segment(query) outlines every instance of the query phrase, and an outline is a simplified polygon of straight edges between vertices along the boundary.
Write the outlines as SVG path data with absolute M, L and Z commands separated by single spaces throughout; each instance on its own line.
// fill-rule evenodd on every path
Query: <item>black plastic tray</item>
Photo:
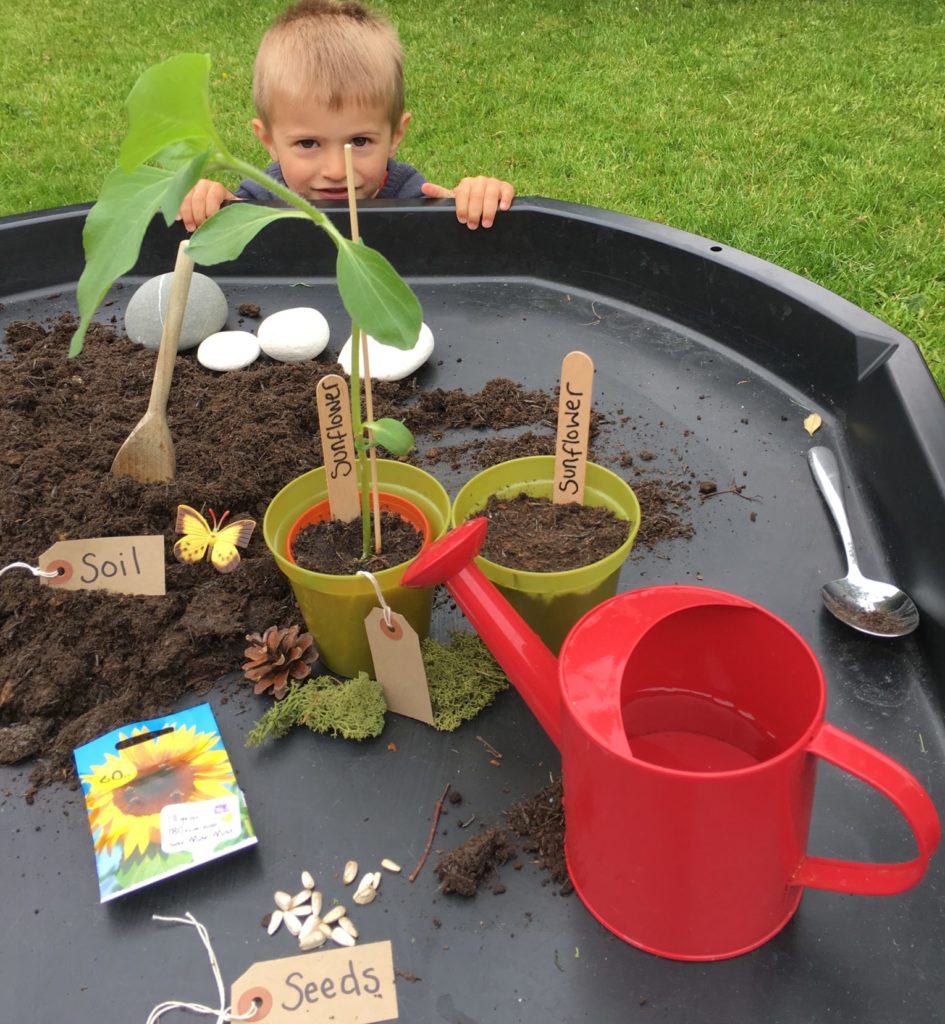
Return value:
M 360 223 L 367 242 L 387 254 L 418 292 L 439 347 L 420 384 L 475 389 L 497 375 L 551 388 L 564 352 L 580 347 L 595 357 L 598 405 L 629 416 L 627 444 L 659 452 L 657 467 L 741 485 L 759 501 L 721 495 L 694 508 L 696 537 L 637 555 L 622 571 L 623 588 L 663 582 L 701 583 L 747 595 L 795 625 L 823 661 L 829 688 L 828 718 L 906 764 L 944 807 L 942 688 L 945 651 L 945 566 L 939 541 L 945 514 L 945 405 L 912 341 L 838 297 L 770 264 L 705 239 L 633 218 L 549 200 L 520 199 L 492 230 L 471 233 L 457 225 L 450 204 L 367 204 Z M 262 704 L 223 698 L 223 684 L 208 695 L 250 806 L 259 846 L 100 907 L 81 793 L 49 790 L 27 807 L 23 771 L 0 769 L 4 916 L 0 955 L 4 1020 L 93 1022 L 143 1020 L 153 1005 L 170 997 L 212 1003 L 216 994 L 206 959 L 192 930 L 152 922 L 151 915 L 192 913 L 209 928 L 227 984 L 257 960 L 296 955 L 298 947 L 283 933 L 270 939 L 258 923 L 277 888 L 291 888 L 303 867 L 328 880 L 350 856 L 367 863 L 387 855 L 411 867 L 423 850 L 433 806 L 448 781 L 465 799 L 443 819 L 435 847 L 447 850 L 558 775 L 559 756 L 514 691 L 455 734 L 439 734 L 395 715 L 379 740 L 354 745 L 298 732 L 274 745 L 247 751 L 242 740 Z M 598 925 L 576 897 L 560 898 L 535 866 L 504 874 L 505 894 L 484 889 L 472 902 L 438 896 L 431 861 L 415 884 L 388 877 L 380 900 L 359 915 L 363 940 L 392 939 L 396 967 L 420 980 L 398 980 L 401 1020 L 422 1022 L 702 1021 L 729 1024 L 937 1020 L 944 1005 L 945 857 L 938 855 L 918 889 L 883 900 L 809 891 L 790 926 L 754 954 L 715 964 L 683 964 L 656 958 L 624 944 Z M 819 586 L 843 573 L 841 548 L 806 466 L 805 451 L 816 443 L 830 445 L 840 460 L 864 571 L 897 580 L 919 603 L 923 623 L 910 638 L 886 643 L 861 636 L 832 620 L 820 605 Z M 0 220 L 0 327 L 13 318 L 43 319 L 74 307 L 85 206 Z M 237 262 L 211 269 L 232 303 L 258 301 L 266 310 L 311 303 L 326 312 L 335 338 L 347 336 L 334 284 L 332 249 L 308 227 L 289 221 L 266 230 Z M 873 792 L 826 766 L 821 769 L 811 840 L 811 852 L 879 861 L 913 855 L 900 818 Z M 154 225 L 128 284 L 170 268 L 181 233 Z M 801 425 L 808 412 L 820 412 L 824 425 L 812 442 Z M 457 624 L 456 613 L 438 612 L 436 633 Z M 120 316 L 131 290 L 127 285 L 107 312 Z M 496 768 L 478 736 L 505 755 Z

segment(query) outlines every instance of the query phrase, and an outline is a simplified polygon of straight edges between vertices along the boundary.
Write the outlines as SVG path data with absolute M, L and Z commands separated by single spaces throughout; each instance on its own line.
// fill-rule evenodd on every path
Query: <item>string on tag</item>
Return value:
M 247 1012 L 241 1015 L 234 1014 L 231 1007 L 225 1006 L 225 991 L 219 966 L 206 928 L 188 912 L 184 918 L 152 915 L 153 920 L 174 923 L 188 924 L 195 927 L 207 951 L 217 988 L 220 1004 L 219 1010 L 202 1004 L 178 1001 L 167 1001 L 154 1007 L 148 1017 L 145 1024 L 154 1024 L 166 1013 L 175 1009 L 188 1010 L 194 1013 L 209 1015 L 216 1015 L 216 1024 L 235 1021 L 250 1021 L 256 1016 L 257 1007 L 254 1003 Z
M 374 575 L 368 571 L 363 570 L 359 570 L 357 575 L 367 578 L 374 588 L 383 613 L 385 624 L 388 629 L 392 629 L 392 610 L 385 600 L 379 584 Z
M 47 578 L 57 577 L 61 574 L 61 570 L 57 569 L 51 571 L 32 566 L 25 562 L 18 561 L 9 564 L 0 570 L 0 576 L 9 571 L 15 569 L 23 569 L 29 571 L 35 576 Z

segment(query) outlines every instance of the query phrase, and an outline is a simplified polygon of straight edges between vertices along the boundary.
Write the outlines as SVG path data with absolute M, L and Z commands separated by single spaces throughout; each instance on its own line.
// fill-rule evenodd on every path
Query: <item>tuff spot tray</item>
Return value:
M 621 215 L 544 199 L 524 198 L 489 231 L 470 232 L 456 224 L 450 204 L 370 203 L 361 211 L 361 233 L 412 283 L 437 340 L 436 358 L 417 375 L 420 386 L 477 389 L 497 375 L 551 389 L 566 351 L 583 348 L 596 362 L 595 400 L 665 467 L 746 489 L 692 504 L 693 538 L 636 554 L 622 571 L 621 588 L 672 582 L 703 584 L 749 597 L 794 625 L 819 656 L 828 681 L 828 721 L 865 739 L 913 771 L 941 808 L 945 794 L 942 668 L 945 651 L 945 566 L 936 541 L 945 508 L 945 405 L 913 343 L 875 318 L 807 281 L 719 243 Z M 449 781 L 464 797 L 441 821 L 434 848 L 449 849 L 560 774 L 560 756 L 513 690 L 456 733 L 442 734 L 393 715 L 379 739 L 354 744 L 296 731 L 279 743 L 247 750 L 244 736 L 265 706 L 231 677 L 202 696 L 213 708 L 260 840 L 258 846 L 100 907 L 81 793 L 49 788 L 27 805 L 23 767 L 0 768 L 5 919 L 0 961 L 10 1019 L 93 1021 L 140 1019 L 166 998 L 213 1003 L 214 987 L 205 956 L 190 931 L 153 922 L 150 915 L 191 913 L 207 926 L 227 984 L 257 961 L 297 955 L 297 945 L 282 932 L 270 939 L 259 923 L 273 896 L 308 868 L 341 897 L 340 869 L 349 856 L 368 863 L 387 855 L 412 867 L 425 845 L 434 804 Z M 487 886 L 471 901 L 438 893 L 431 859 L 415 883 L 387 877 L 381 898 L 359 915 L 362 941 L 392 940 L 401 1019 L 413 1021 L 703 1021 L 723 1024 L 930 1020 L 939 1014 L 945 992 L 939 957 L 945 934 L 941 853 L 918 888 L 894 898 L 862 898 L 809 890 L 789 926 L 752 954 L 714 964 L 684 964 L 654 957 L 621 942 L 599 925 L 575 896 L 561 897 L 535 864 L 502 871 L 500 895 Z M 820 603 L 820 586 L 843 573 L 842 550 L 806 465 L 805 452 L 813 443 L 831 446 L 841 462 L 858 549 L 867 575 L 895 579 L 920 605 L 921 628 L 909 638 L 887 643 L 858 635 L 831 618 Z M 8 218 L 0 223 L 0 325 L 74 311 L 85 206 Z M 256 302 L 266 310 L 311 303 L 327 315 L 334 340 L 348 335 L 335 288 L 331 249 L 307 227 L 286 222 L 266 229 L 237 262 L 209 269 L 227 295 L 234 327 L 239 303 Z M 875 860 L 902 860 L 912 855 L 903 822 L 878 795 L 825 766 L 820 771 L 809 849 L 818 854 Z M 118 322 L 135 283 L 170 268 L 182 233 L 153 225 L 138 264 L 109 299 Z M 462 616 L 441 602 L 433 625 L 437 636 L 462 626 Z M 824 423 L 812 440 L 801 424 L 811 411 Z M 452 494 L 463 480 L 437 471 Z

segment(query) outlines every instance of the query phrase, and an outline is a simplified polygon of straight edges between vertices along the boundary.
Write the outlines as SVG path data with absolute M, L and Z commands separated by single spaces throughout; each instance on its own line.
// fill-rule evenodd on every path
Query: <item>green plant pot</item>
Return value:
M 264 539 L 279 567 L 289 581 L 308 631 L 312 634 L 322 661 L 331 672 L 351 677 L 362 671 L 375 674 L 364 625 L 365 618 L 378 601 L 371 583 L 363 577 L 330 575 L 301 568 L 290 559 L 288 549 L 289 536 L 297 521 L 327 497 L 324 466 L 293 479 L 270 502 L 263 521 Z M 450 506 L 448 494 L 434 477 L 420 469 L 397 461 L 377 459 L 379 490 L 406 499 L 417 507 L 429 523 L 431 541 L 443 535 L 449 523 Z M 432 589 L 417 590 L 401 587 L 400 581 L 409 561 L 375 574 L 385 599 L 393 610 L 403 615 L 421 638 L 428 634 L 432 604 Z
M 639 501 L 630 486 L 614 473 L 594 463 L 587 463 L 584 503 L 589 506 L 604 507 L 629 523 L 629 533 L 624 543 L 605 558 L 583 567 L 555 572 L 535 572 L 510 569 L 478 555 L 476 562 L 485 575 L 496 585 L 520 615 L 553 652 L 557 653 L 568 631 L 587 611 L 616 594 L 619 572 L 630 551 L 640 524 Z M 534 456 L 502 462 L 474 476 L 458 492 L 452 506 L 452 523 L 456 525 L 479 514 L 492 494 L 507 500 L 525 491 L 529 496 L 551 498 L 554 469 L 554 456 Z

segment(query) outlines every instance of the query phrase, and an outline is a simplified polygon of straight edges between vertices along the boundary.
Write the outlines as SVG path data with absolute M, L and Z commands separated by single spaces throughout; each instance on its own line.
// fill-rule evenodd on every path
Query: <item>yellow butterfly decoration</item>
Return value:
M 183 563 L 197 563 L 209 552 L 209 560 L 220 573 L 231 573 L 241 561 L 237 547 L 245 547 L 250 539 L 256 524 L 252 519 L 240 519 L 223 526 L 229 511 L 224 512 L 218 520 L 213 509 L 208 509 L 213 522 L 212 527 L 200 512 L 188 505 L 182 504 L 177 508 L 176 532 L 184 535 L 174 544 L 173 552 L 176 558 Z

